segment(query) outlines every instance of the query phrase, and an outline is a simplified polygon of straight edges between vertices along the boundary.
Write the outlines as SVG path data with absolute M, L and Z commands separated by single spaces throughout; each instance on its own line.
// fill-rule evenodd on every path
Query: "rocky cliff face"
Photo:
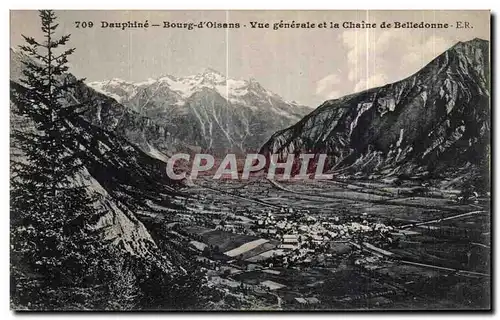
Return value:
M 88 83 L 91 88 L 116 100 L 144 119 L 140 125 L 145 129 L 130 141 L 140 144 L 146 152 L 167 154 L 171 152 L 186 151 L 205 151 L 215 153 L 255 151 L 276 131 L 294 123 L 312 110 L 292 102 L 286 102 L 279 96 L 265 89 L 253 79 L 248 81 L 228 79 L 216 71 L 208 69 L 196 75 L 180 78 L 169 76 L 136 83 L 127 82 L 119 79 Z M 126 118 L 120 120 L 123 124 L 123 130 L 128 132 L 128 136 L 136 125 Z M 121 126 L 118 121 L 114 126 Z
M 261 149 L 261 153 L 277 153 L 284 155 L 291 153 L 325 153 L 329 155 L 328 166 L 331 172 L 365 177 L 398 176 L 416 176 L 433 175 L 461 168 L 476 167 L 485 160 L 489 151 L 490 127 L 490 75 L 489 42 L 477 39 L 466 42 L 460 42 L 436 58 L 415 74 L 401 81 L 326 102 L 294 125 L 273 135 Z

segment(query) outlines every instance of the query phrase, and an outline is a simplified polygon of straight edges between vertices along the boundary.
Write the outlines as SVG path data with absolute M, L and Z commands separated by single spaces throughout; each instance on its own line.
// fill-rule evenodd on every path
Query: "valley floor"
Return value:
M 198 179 L 194 186 L 184 189 L 191 197 L 180 200 L 188 209 L 182 212 L 168 212 L 156 207 L 154 213 L 144 213 L 143 219 L 149 219 L 162 224 L 166 230 L 165 238 L 177 243 L 206 270 L 209 285 L 221 291 L 225 297 L 220 301 L 212 301 L 212 308 L 219 309 L 312 310 L 415 310 L 490 309 L 490 199 L 476 197 L 461 202 L 459 191 L 439 189 L 411 182 L 397 184 L 368 181 L 322 181 L 293 183 L 262 180 L 238 181 L 218 181 Z

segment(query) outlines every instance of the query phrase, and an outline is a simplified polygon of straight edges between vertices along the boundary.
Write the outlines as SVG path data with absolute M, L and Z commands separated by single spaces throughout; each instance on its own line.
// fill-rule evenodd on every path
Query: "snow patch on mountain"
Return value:
M 92 82 L 91 87 L 95 90 L 112 98 L 121 103 L 124 98 L 133 94 L 135 88 L 134 84 L 118 78 L 114 78 L 114 79 L 107 81 L 96 82 Z M 116 88 L 120 88 L 117 92 Z
M 161 77 L 157 79 L 149 78 L 148 80 L 137 82 L 132 82 L 117 78 L 110 80 L 90 82 L 87 84 L 97 91 L 113 98 L 121 103 L 139 93 L 141 88 L 156 86 L 158 89 L 165 87 L 178 94 L 177 100 L 175 105 L 181 105 L 185 103 L 187 99 L 197 92 L 201 92 L 204 88 L 213 89 L 225 99 L 232 103 L 246 106 L 257 111 L 257 106 L 247 102 L 244 97 L 250 93 L 263 97 L 275 97 L 292 106 L 301 107 L 295 102 L 289 102 L 285 101 L 278 95 L 264 88 L 255 79 L 246 80 L 230 79 L 226 77 L 218 72 L 211 69 L 207 69 L 201 73 L 184 77 L 177 77 L 169 75 Z M 278 114 L 285 115 L 283 110 L 276 110 Z

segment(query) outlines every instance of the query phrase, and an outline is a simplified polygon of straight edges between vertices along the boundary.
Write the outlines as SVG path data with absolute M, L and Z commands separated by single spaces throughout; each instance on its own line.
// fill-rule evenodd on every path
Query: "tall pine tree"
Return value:
M 15 106 L 13 111 L 26 119 L 31 126 L 12 132 L 12 142 L 20 149 L 23 156 L 20 160 L 11 162 L 11 209 L 12 259 L 17 259 L 19 264 L 27 267 L 30 271 L 44 278 L 48 285 L 56 286 L 73 282 L 84 269 L 80 263 L 85 263 L 85 251 L 91 240 L 83 228 L 74 226 L 82 226 L 93 210 L 92 204 L 93 200 L 82 183 L 77 183 L 77 174 L 82 168 L 80 157 L 86 149 L 78 143 L 79 129 L 72 125 L 71 117 L 77 117 L 80 105 L 69 105 L 64 97 L 83 80 L 75 80 L 67 75 L 68 67 L 68 58 L 76 49 L 64 49 L 70 38 L 69 34 L 59 37 L 55 35 L 58 26 L 54 12 L 50 10 L 41 10 L 39 14 L 44 40 L 40 42 L 31 37 L 23 36 L 26 43 L 19 47 L 25 57 L 22 84 L 11 88 L 11 100 Z
M 79 177 L 84 168 L 80 159 L 85 159 L 86 147 L 78 142 L 84 134 L 88 134 L 77 119 L 85 109 L 83 104 L 70 104 L 67 97 L 84 80 L 76 80 L 68 74 L 68 58 L 75 49 L 63 49 L 70 39 L 69 35 L 56 37 L 57 26 L 55 12 L 43 9 L 40 13 L 43 42 L 23 35 L 26 43 L 19 47 L 24 57 L 21 84 L 11 82 L 12 113 L 25 120 L 22 128 L 12 129 L 11 144 L 20 151 L 20 156 L 11 158 L 11 297 L 14 308 L 43 309 L 123 309 L 136 308 L 138 301 L 148 307 L 167 303 L 171 307 L 185 307 L 186 301 L 195 297 L 200 283 L 200 277 L 192 274 L 177 278 L 162 267 L 163 263 L 158 257 L 139 258 L 129 256 L 113 246 L 105 246 L 102 238 L 91 232 L 92 219 L 101 216 L 94 206 L 95 200 Z M 162 295 L 165 291 L 170 296 L 170 302 Z M 141 283 L 144 290 L 140 291 L 137 282 Z

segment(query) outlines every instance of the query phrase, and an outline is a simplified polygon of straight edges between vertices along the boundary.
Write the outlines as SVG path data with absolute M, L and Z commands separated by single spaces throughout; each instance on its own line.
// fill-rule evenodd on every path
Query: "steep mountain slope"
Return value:
M 176 151 L 202 150 L 215 152 L 257 150 L 275 131 L 293 124 L 312 109 L 290 102 L 286 102 L 279 96 L 265 89 L 253 79 L 248 81 L 228 79 L 216 71 L 208 69 L 199 74 L 182 78 L 169 76 L 136 83 L 127 82 L 119 79 L 88 83 L 90 87 L 113 98 L 130 109 L 152 121 L 159 129 L 158 136 L 149 135 L 146 140 L 153 146 L 163 152 Z
M 103 243 L 107 242 L 135 256 L 146 257 L 159 254 L 155 242 L 143 224 L 136 218 L 136 210 L 155 211 L 149 207 L 148 203 L 153 202 L 163 206 L 173 208 L 177 207 L 175 197 L 179 195 L 175 188 L 175 184 L 168 179 L 164 173 L 164 163 L 160 161 L 150 157 L 124 139 L 91 124 L 81 117 L 71 119 L 72 123 L 82 133 L 79 137 L 82 150 L 74 150 L 84 167 L 74 180 L 74 186 L 87 186 L 88 192 L 97 200 L 92 204 L 95 208 L 95 215 L 87 218 L 91 223 L 85 226 L 102 234 Z M 19 131 L 28 132 L 35 130 L 31 120 L 16 113 L 17 108 L 15 104 L 11 104 L 11 132 Z M 11 139 L 11 161 L 26 161 L 14 134 Z M 19 84 L 11 80 L 11 89 L 21 93 L 26 89 Z M 168 265 L 173 269 L 174 265 Z
M 460 42 L 439 56 L 418 72 L 402 81 L 327 101 L 296 124 L 273 135 L 261 149 L 261 154 L 278 153 L 282 155 L 305 152 L 329 154 L 328 169 L 338 174 L 352 174 L 364 177 L 434 175 L 463 168 L 477 167 L 481 162 L 485 163 L 489 148 L 490 124 L 490 86 L 489 41 L 475 39 L 467 42 Z

